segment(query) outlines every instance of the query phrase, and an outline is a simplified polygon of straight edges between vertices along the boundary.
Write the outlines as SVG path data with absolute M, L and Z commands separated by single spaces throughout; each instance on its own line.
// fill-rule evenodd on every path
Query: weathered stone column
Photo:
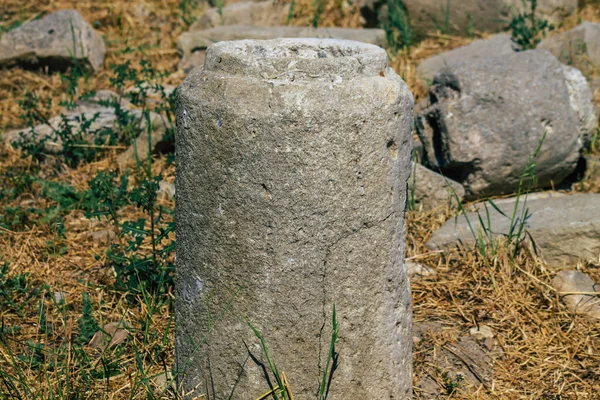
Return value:
M 269 368 L 258 341 L 244 319 L 261 331 L 277 368 L 286 374 L 296 400 L 315 399 L 329 352 L 332 304 L 336 304 L 340 335 L 336 348 L 339 364 L 334 373 L 328 399 L 403 399 L 411 397 L 411 297 L 404 266 L 404 214 L 407 178 L 410 172 L 411 134 L 413 123 L 413 98 L 406 85 L 388 65 L 385 51 L 375 46 L 351 41 L 308 39 L 280 39 L 276 40 L 222 42 L 208 48 L 204 68 L 195 69 L 179 87 L 177 122 L 177 214 L 176 363 L 182 388 L 197 395 L 209 391 L 211 399 L 255 399 L 270 389 L 264 373 Z

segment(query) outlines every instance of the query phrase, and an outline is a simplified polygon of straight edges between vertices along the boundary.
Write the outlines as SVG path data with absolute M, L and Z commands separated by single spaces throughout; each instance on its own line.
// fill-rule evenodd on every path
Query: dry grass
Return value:
M 0 306 L 3 342 L 0 346 L 0 369 L 20 379 L 20 388 L 29 387 L 38 398 L 103 398 L 107 399 L 148 398 L 148 391 L 159 397 L 163 391 L 152 377 L 172 368 L 173 360 L 172 314 L 168 304 L 151 310 L 143 300 L 137 306 L 126 301 L 123 294 L 111 289 L 115 274 L 105 266 L 107 243 L 92 240 L 89 232 L 109 228 L 109 223 L 86 219 L 81 211 L 73 210 L 65 216 L 66 238 L 59 239 L 46 225 L 30 223 L 17 231 L 0 230 L 0 260 L 9 262 L 9 276 L 29 274 L 29 294 L 19 299 L 21 312 Z M 494 358 L 493 379 L 480 383 L 462 382 L 450 397 L 460 399 L 595 399 L 600 391 L 600 327 L 598 323 L 567 312 L 549 285 L 556 272 L 549 270 L 526 249 L 514 260 L 505 251 L 485 263 L 472 249 L 430 254 L 424 245 L 431 233 L 452 215 L 450 210 L 429 211 L 412 211 L 407 214 L 407 256 L 436 269 L 437 275 L 413 282 L 414 318 L 416 323 L 438 322 L 442 328 L 425 334 L 415 347 L 415 382 L 417 395 L 426 398 L 417 386 L 421 378 L 430 377 L 442 387 L 448 384 L 448 374 L 436 363 L 446 347 L 453 346 L 477 324 L 486 324 L 497 334 L 489 357 Z M 185 29 L 179 0 L 147 0 L 142 3 L 150 15 L 144 16 L 136 2 L 117 2 L 102 0 L 40 0 L 26 1 L 4 0 L 0 16 L 3 26 L 44 13 L 66 8 L 78 9 L 88 21 L 97 21 L 108 46 L 106 66 L 130 60 L 136 66 L 142 58 L 141 51 L 125 52 L 128 47 L 144 46 L 146 55 L 158 69 L 173 71 L 165 83 L 177 85 L 184 77 L 174 70 L 178 61 L 175 51 L 176 38 Z M 65 85 L 60 75 L 14 68 L 0 71 L 0 130 L 22 127 L 18 102 L 25 90 L 37 92 L 43 98 L 56 100 L 48 115 L 58 112 L 58 99 L 64 98 Z M 94 315 L 101 323 L 124 321 L 129 328 L 132 337 L 122 345 L 102 351 L 84 345 L 83 350 L 89 362 L 84 366 L 72 343 L 78 334 L 77 322 L 82 316 L 82 292 L 89 293 L 95 306 Z M 433 34 L 429 38 L 409 50 L 393 55 L 390 63 L 409 85 L 418 103 L 426 97 L 427 87 L 416 75 L 416 64 L 428 56 L 466 44 L 470 39 Z M 115 154 L 72 171 L 63 166 L 61 175 L 42 171 L 46 179 L 66 182 L 79 190 L 85 190 L 91 177 L 100 169 L 109 170 L 115 163 Z M 322 26 L 360 27 L 361 21 L 357 9 L 336 1 L 326 1 L 319 23 Z M 0 174 L 31 169 L 33 165 L 11 149 L 3 149 L 0 155 Z M 12 355 L 32 355 L 28 340 L 44 345 L 41 367 L 16 369 Z M 295 7 L 300 10 L 294 24 L 311 25 L 316 5 L 312 0 L 300 0 Z M 105 68 L 81 84 L 83 88 L 110 89 L 110 70 Z M 559 31 L 576 25 L 580 19 L 600 21 L 600 8 L 588 5 L 575 17 L 568 19 Z M 34 188 L 5 206 L 29 204 L 39 208 L 47 206 Z M 154 164 L 155 173 L 161 172 L 167 181 L 173 181 L 174 167 L 159 158 Z M 84 375 L 114 367 L 111 362 L 118 364 L 118 372 L 109 378 L 86 380 Z M 39 300 L 46 306 L 49 329 L 44 333 L 39 330 Z M 600 281 L 598 265 L 580 264 L 578 268 Z M 66 307 L 60 308 L 53 299 L 53 294 L 66 293 Z M 6 379 L 0 379 L 0 399 L 11 391 Z M 125 210 L 125 218 L 138 216 L 134 210 Z M 44 295 L 35 295 L 34 288 L 42 288 Z M 580 190 L 600 190 L 589 185 Z M 18 325 L 20 332 L 7 333 Z M 68 249 L 63 255 L 59 250 L 63 245 Z M 457 371 L 466 365 L 455 365 Z

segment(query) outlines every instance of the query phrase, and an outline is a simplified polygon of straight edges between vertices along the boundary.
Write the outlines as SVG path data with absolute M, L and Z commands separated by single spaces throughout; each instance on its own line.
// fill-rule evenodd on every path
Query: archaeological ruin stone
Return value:
M 462 185 L 431 170 L 417 163 L 413 162 L 413 167 L 411 176 L 408 182 L 408 191 L 409 202 L 417 203 L 427 209 L 454 204 L 455 205 L 463 200 L 465 192 Z
M 593 93 L 588 82 L 580 70 L 573 67 L 563 65 L 563 70 L 566 85 L 569 95 L 571 108 L 576 118 L 578 133 L 582 139 L 585 150 L 589 148 L 596 130 L 598 119 L 595 106 Z
M 68 123 L 72 134 L 84 133 L 85 138 L 93 143 L 95 138 L 107 130 L 118 128 L 119 118 L 113 105 L 109 105 L 105 102 L 120 99 L 120 105 L 130 120 L 130 126 L 136 126 L 133 130 L 143 132 L 135 140 L 133 144 L 120 154 L 117 158 L 118 163 L 122 168 L 136 161 L 136 156 L 145 158 L 149 149 L 154 153 L 164 147 L 163 138 L 168 129 L 172 129 L 171 125 L 159 114 L 150 111 L 147 120 L 140 110 L 134 109 L 130 103 L 113 92 L 107 90 L 97 91 L 93 97 L 76 102 L 75 107 L 71 109 L 64 109 L 61 114 L 48 119 L 48 123 L 40 124 L 31 128 L 13 130 L 0 135 L 0 142 L 12 145 L 18 145 L 24 141 L 28 142 L 32 141 L 44 144 L 44 150 L 49 153 L 56 153 L 61 151 L 63 147 L 62 139 L 55 134 L 56 130 L 64 129 L 64 122 Z M 82 133 L 83 126 L 91 122 Z
M 573 66 L 583 71 L 586 75 L 590 75 L 594 69 L 600 66 L 600 24 L 584 21 L 574 29 L 551 36 L 545 39 L 539 43 L 538 48 L 544 49 L 551 52 L 564 64 Z
M 413 99 L 406 84 L 388 65 L 387 53 L 379 47 L 357 42 L 326 39 L 279 39 L 275 40 L 222 42 L 208 48 L 204 68 L 195 69 L 178 88 L 176 207 L 177 232 L 176 315 L 176 367 L 182 387 L 193 396 L 201 396 L 210 373 L 218 371 L 210 389 L 212 398 L 254 399 L 270 389 L 259 362 L 266 363 L 259 342 L 246 322 L 260 331 L 279 370 L 285 373 L 297 399 L 312 399 L 316 395 L 326 364 L 331 337 L 332 307 L 336 306 L 340 337 L 335 349 L 339 357 L 328 399 L 407 399 L 412 394 L 411 349 L 411 296 L 404 263 L 403 216 L 410 165 Z
M 512 17 L 518 13 L 522 13 L 524 9 L 523 0 L 462 0 L 458 1 L 436 0 L 402 0 L 405 7 L 416 37 L 421 38 L 425 37 L 432 32 L 439 31 L 449 34 L 467 36 L 470 29 L 486 32 L 498 32 L 505 28 Z M 560 18 L 573 12 L 577 9 L 577 0 L 537 0 L 537 15 L 552 22 L 558 22 Z M 525 7 L 529 6 L 528 2 Z
M 264 40 L 282 38 L 324 38 L 353 40 L 376 45 L 383 47 L 387 47 L 386 33 L 380 29 L 322 28 L 286 26 L 260 27 L 246 26 L 222 26 L 200 31 L 192 31 L 182 34 L 178 41 L 178 53 L 182 58 L 178 67 L 187 73 L 196 67 L 203 65 L 204 61 L 206 48 L 215 43 L 223 41 L 251 39 Z
M 468 45 L 446 52 L 433 56 L 422 61 L 417 68 L 417 74 L 421 77 L 431 81 L 439 70 L 448 65 L 455 63 L 503 55 L 509 55 L 519 50 L 519 46 L 513 41 L 511 37 L 505 34 L 499 34 L 485 40 L 476 40 Z
M 576 263 L 581 260 L 597 260 L 600 254 L 600 238 L 597 233 L 600 229 L 600 194 L 577 194 L 566 196 L 529 196 L 525 204 L 523 195 L 520 200 L 517 216 L 521 216 L 524 204 L 528 210 L 525 226 L 542 258 L 553 268 L 562 268 L 567 265 Z M 461 244 L 468 246 L 474 245 L 475 241 L 469 225 L 469 221 L 475 233 L 479 232 L 481 228 L 477 212 L 471 212 L 450 219 L 433 234 L 426 247 L 433 250 L 448 249 Z M 486 222 L 484 227 L 492 233 L 494 238 L 500 238 L 509 233 L 516 197 L 493 202 L 505 215 L 501 214 L 488 204 L 487 211 L 479 204 L 479 213 Z M 489 227 L 487 221 L 488 213 L 490 220 Z
M 552 284 L 557 291 L 562 300 L 572 312 L 579 313 L 595 319 L 600 319 L 600 286 L 594 280 L 584 273 L 576 270 L 563 270 L 553 279 Z
M 106 53 L 105 45 L 101 35 L 90 26 L 76 10 L 61 10 L 38 20 L 34 20 L 18 27 L 2 35 L 0 39 L 0 67 L 9 67 L 14 65 L 47 67 L 51 70 L 63 70 L 77 65 L 81 65 L 96 70 L 102 66 Z
M 229 4 L 221 8 L 212 8 L 208 10 L 196 21 L 190 27 L 190 31 L 204 30 L 221 26 L 241 25 L 246 26 L 264 27 L 286 25 L 288 18 L 291 3 L 274 2 L 270 0 L 268 1 L 251 2 L 245 1 L 237 3 Z
M 543 50 L 533 50 L 501 56 L 453 64 L 445 67 L 437 74 L 430 89 L 431 106 L 423 111 L 417 118 L 417 131 L 425 149 L 425 163 L 465 186 L 467 200 L 515 191 L 537 148 L 542 144 L 536 162 L 535 174 L 539 188 L 558 184 L 575 171 L 585 139 L 592 135 L 586 114 L 592 109 L 584 101 L 589 101 L 589 95 L 573 93 L 580 84 L 588 91 L 587 83 L 564 75 L 568 72 L 551 53 Z

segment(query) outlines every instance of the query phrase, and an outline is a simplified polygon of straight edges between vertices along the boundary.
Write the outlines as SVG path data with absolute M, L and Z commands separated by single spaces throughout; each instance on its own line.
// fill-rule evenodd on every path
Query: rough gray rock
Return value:
M 204 30 L 221 26 L 239 25 L 260 27 L 264 27 L 286 25 L 288 18 L 290 7 L 289 3 L 274 2 L 270 1 L 248 2 L 242 2 L 230 4 L 220 9 L 216 8 L 212 8 L 208 10 L 196 21 L 190 26 L 190 30 L 195 31 L 200 30 Z
M 61 139 L 55 135 L 55 130 L 61 129 L 64 115 L 73 133 L 79 133 L 83 121 L 93 121 L 85 131 L 91 134 L 88 137 L 91 143 L 95 139 L 92 134 L 110 128 L 117 128 L 118 120 L 114 107 L 101 104 L 98 102 L 119 98 L 114 92 L 104 90 L 96 93 L 95 97 L 82 101 L 78 101 L 73 109 L 64 109 L 60 115 L 50 118 L 47 124 L 41 124 L 34 127 L 33 131 L 29 128 L 9 131 L 0 136 L 0 141 L 11 145 L 19 142 L 21 137 L 39 142 L 44 141 L 45 152 L 54 153 L 59 152 L 63 145 Z M 143 132 L 130 147 L 117 157 L 118 163 L 122 168 L 134 162 L 136 152 L 141 158 L 145 157 L 149 148 L 155 152 L 159 149 L 164 135 L 170 124 L 159 114 L 150 111 L 149 118 L 150 125 L 146 119 L 140 110 L 133 109 L 128 101 L 122 100 L 121 105 L 131 115 L 135 125 L 139 122 L 139 128 Z M 147 134 L 149 125 L 150 129 L 150 135 Z
M 425 208 L 434 208 L 445 205 L 454 204 L 463 200 L 465 191 L 462 185 L 431 170 L 417 163 L 413 162 L 412 174 L 408 182 L 408 191 L 409 200 L 421 204 Z
M 485 40 L 476 40 L 468 45 L 425 59 L 417 66 L 417 73 L 422 77 L 428 80 L 432 80 L 437 72 L 447 65 L 462 62 L 503 55 L 509 55 L 519 50 L 519 46 L 513 41 L 511 37 L 505 34 L 499 34 Z
M 566 270 L 561 272 L 552 280 L 552 286 L 556 289 L 562 300 L 572 312 L 581 313 L 590 317 L 600 319 L 600 286 L 587 275 L 579 271 L 573 270 Z M 595 295 L 592 293 L 599 293 Z
M 183 57 L 179 64 L 179 68 L 187 72 L 198 66 L 203 65 L 204 59 L 204 53 L 207 47 L 218 42 L 225 41 L 251 39 L 264 40 L 282 38 L 324 38 L 353 40 L 376 45 L 383 47 L 387 47 L 386 33 L 380 29 L 321 28 L 290 26 L 258 27 L 248 26 L 225 26 L 199 31 L 192 31 L 182 34 L 178 41 L 178 54 Z
M 429 33 L 438 30 L 445 30 L 450 34 L 466 36 L 470 27 L 483 32 L 498 32 L 502 30 L 513 15 L 523 10 L 522 0 L 454 0 L 450 2 L 446 0 L 402 0 L 405 6 L 415 34 L 419 38 L 425 37 Z M 538 15 L 555 22 L 560 17 L 571 13 L 577 9 L 577 0 L 537 0 Z M 448 23 L 446 28 L 446 18 Z
M 314 399 L 326 361 L 331 333 L 331 309 L 335 303 L 341 334 L 336 348 L 340 363 L 334 374 L 328 399 L 409 399 L 412 393 L 411 352 L 411 297 L 404 262 L 403 212 L 410 169 L 413 98 L 405 83 L 388 65 L 386 52 L 376 46 L 350 41 L 322 39 L 281 39 L 267 41 L 222 42 L 209 47 L 204 68 L 195 69 L 178 88 L 177 135 L 177 190 L 176 361 L 184 389 L 203 387 L 208 359 L 212 371 L 220 371 L 213 398 L 227 398 L 239 377 L 233 399 L 254 399 L 269 389 L 262 372 L 248 353 L 265 362 L 263 354 L 244 317 L 262 333 L 280 371 L 285 372 L 297 399 Z M 207 344 L 194 353 L 196 342 Z M 215 318 L 210 329 L 209 312 Z
M 595 108 L 593 93 L 586 79 L 578 69 L 568 66 L 563 66 L 566 86 L 569 93 L 571 107 L 576 117 L 577 123 L 577 127 L 579 135 L 583 140 L 584 148 L 589 148 L 593 137 L 595 133 L 598 120 Z
M 79 63 L 96 70 L 102 66 L 106 53 L 105 44 L 100 34 L 91 28 L 79 13 L 73 10 L 61 10 L 40 19 L 29 22 L 6 33 L 0 39 L 0 67 L 19 65 L 28 66 L 34 65 L 45 66 L 52 70 L 64 70 Z
M 429 94 L 433 104 L 417 117 L 417 131 L 424 146 L 427 164 L 465 186 L 467 200 L 512 192 L 518 187 L 522 175 L 545 134 L 536 165 L 535 174 L 539 187 L 547 187 L 553 183 L 558 184 L 575 170 L 583 145 L 583 132 L 586 128 L 579 125 L 579 116 L 573 111 L 574 107 L 584 108 L 577 102 L 586 95 L 574 96 L 570 92 L 575 86 L 567 87 L 564 68 L 552 54 L 543 50 L 533 50 L 456 64 L 445 67 L 435 78 Z
M 585 21 L 572 30 L 564 32 L 548 37 L 538 44 L 538 48 L 547 50 L 551 52 L 564 64 L 571 65 L 580 69 L 587 75 L 591 73 L 595 68 L 600 67 L 600 24 Z
M 574 263 L 580 260 L 597 260 L 600 253 L 600 238 L 598 234 L 600 230 L 600 194 L 577 194 L 568 196 L 533 198 L 527 200 L 526 206 L 529 210 L 529 217 L 526 222 L 526 229 L 533 239 L 540 254 L 551 267 L 560 268 L 567 264 Z M 472 245 L 475 241 L 467 223 L 467 218 L 471 223 L 476 234 L 480 229 L 479 219 L 476 212 L 472 212 L 465 215 L 460 215 L 447 221 L 442 227 L 433 234 L 426 246 L 431 249 L 447 249 L 462 243 L 467 246 Z M 492 207 L 488 206 L 491 222 L 489 227 L 497 239 L 510 231 L 510 219 L 500 214 Z M 515 198 L 494 203 L 510 218 L 513 213 Z M 521 197 L 518 215 L 522 215 L 523 199 Z

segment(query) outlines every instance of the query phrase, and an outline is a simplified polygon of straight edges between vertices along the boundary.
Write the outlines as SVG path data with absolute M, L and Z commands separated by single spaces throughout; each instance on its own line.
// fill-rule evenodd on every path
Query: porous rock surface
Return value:
M 552 52 L 563 64 L 575 66 L 587 74 L 591 73 L 596 68 L 600 66 L 600 24 L 586 21 L 571 30 L 550 36 L 539 43 L 537 47 Z
M 417 70 L 419 76 L 428 80 L 432 80 L 437 72 L 445 66 L 460 62 L 504 55 L 509 55 L 519 50 L 519 46 L 512 39 L 508 34 L 498 34 L 488 39 L 482 40 L 476 40 L 469 44 L 431 57 L 424 60 L 418 65 Z
M 386 52 L 375 46 L 356 42 L 325 39 L 280 39 L 276 40 L 222 42 L 208 48 L 204 68 L 195 69 L 178 88 L 177 179 L 176 361 L 184 389 L 202 388 L 209 369 L 219 372 L 211 398 L 227 398 L 235 385 L 234 399 L 255 399 L 270 389 L 256 360 L 267 361 L 244 318 L 261 332 L 280 371 L 284 371 L 298 400 L 315 398 L 330 348 L 332 308 L 335 303 L 341 334 L 336 347 L 340 362 L 334 374 L 328 399 L 373 398 L 410 398 L 412 393 L 410 288 L 404 265 L 403 213 L 410 166 L 413 99 L 406 85 L 388 65 Z
M 558 184 L 574 171 L 588 133 L 580 123 L 583 114 L 575 113 L 574 108 L 584 110 L 578 99 L 585 97 L 572 94 L 575 85 L 567 86 L 564 68 L 552 54 L 541 49 L 522 52 L 445 66 L 436 76 L 430 90 L 431 105 L 417 117 L 417 131 L 425 149 L 425 163 L 465 186 L 467 200 L 516 191 L 527 166 L 531 164 L 533 155 L 541 144 L 536 163 L 535 175 L 540 188 Z
M 387 47 L 386 33 L 380 29 L 357 29 L 332 27 L 324 28 L 319 28 L 292 26 L 276 26 L 268 27 L 238 26 L 221 26 L 199 31 L 192 31 L 184 33 L 178 38 L 178 53 L 182 58 L 179 64 L 179 68 L 187 72 L 195 67 L 203 65 L 205 56 L 205 51 L 210 45 L 223 41 L 252 39 L 259 40 L 264 40 L 282 38 L 324 38 L 352 40 L 373 44 L 382 47 Z
M 0 67 L 8 67 L 16 65 L 33 66 L 46 66 L 52 70 L 64 70 L 79 63 L 95 71 L 102 66 L 106 53 L 106 49 L 102 36 L 89 25 L 76 10 L 61 10 L 40 19 L 29 22 L 2 35 L 0 39 Z

